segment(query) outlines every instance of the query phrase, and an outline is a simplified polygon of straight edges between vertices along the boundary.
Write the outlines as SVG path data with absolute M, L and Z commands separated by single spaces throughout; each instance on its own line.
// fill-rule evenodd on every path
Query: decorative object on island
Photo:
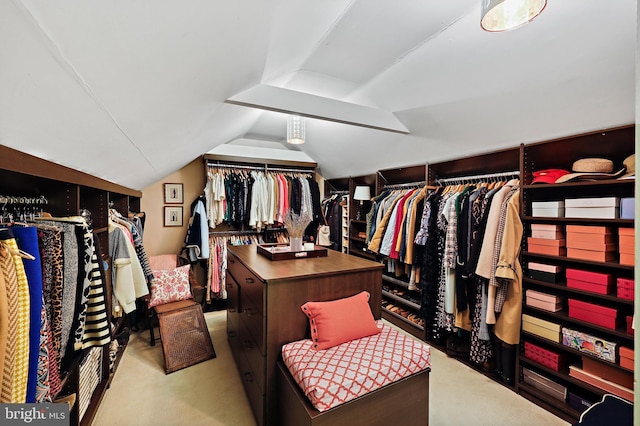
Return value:
M 289 235 L 290 248 L 292 252 L 298 252 L 303 250 L 302 239 L 306 228 L 311 221 L 311 216 L 306 212 L 301 212 L 300 214 L 296 214 L 293 210 L 289 210 L 284 218 L 284 223 Z
M 354 200 L 360 201 L 360 205 L 357 212 L 356 220 L 362 220 L 362 210 L 363 202 L 371 199 L 370 190 L 370 186 L 356 186 L 354 193 Z

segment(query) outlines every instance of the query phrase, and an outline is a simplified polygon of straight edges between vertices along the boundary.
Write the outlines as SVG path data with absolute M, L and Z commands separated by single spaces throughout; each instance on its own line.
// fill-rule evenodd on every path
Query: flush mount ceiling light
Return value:
M 305 125 L 304 118 L 299 115 L 289 115 L 287 121 L 287 142 L 291 144 L 303 144 L 305 141 Z
M 508 31 L 519 27 L 527 23 L 540 14 L 545 7 L 547 2 L 546 0 L 482 0 L 481 26 L 484 30 L 492 32 Z

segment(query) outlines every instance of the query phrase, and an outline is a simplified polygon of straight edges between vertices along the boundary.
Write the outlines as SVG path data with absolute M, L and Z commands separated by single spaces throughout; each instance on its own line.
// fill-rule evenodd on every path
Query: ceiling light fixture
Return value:
M 299 115 L 289 115 L 287 121 L 287 142 L 291 144 L 303 144 L 305 141 L 305 122 L 303 117 Z
M 519 27 L 529 22 L 539 15 L 545 7 L 547 2 L 546 0 L 482 0 L 481 17 L 481 26 L 484 30 L 492 32 L 508 31 Z

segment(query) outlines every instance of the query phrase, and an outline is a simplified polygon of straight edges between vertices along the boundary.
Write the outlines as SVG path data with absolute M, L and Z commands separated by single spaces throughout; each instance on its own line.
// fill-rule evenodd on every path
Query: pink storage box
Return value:
M 540 292 L 532 290 L 526 290 L 526 305 L 537 308 L 552 312 L 556 312 L 562 310 L 563 299 L 561 297 L 554 295 Z

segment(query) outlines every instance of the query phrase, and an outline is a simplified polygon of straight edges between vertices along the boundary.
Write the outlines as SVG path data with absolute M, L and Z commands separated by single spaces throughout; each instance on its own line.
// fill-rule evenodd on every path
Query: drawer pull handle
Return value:
M 230 308 L 229 307 L 228 312 L 235 313 L 236 311 L 236 309 L 234 308 Z
M 245 282 L 249 284 L 253 283 L 255 282 L 253 278 L 245 278 Z
M 247 382 L 252 383 L 254 380 L 253 376 L 251 372 L 246 372 L 242 374 Z
M 228 331 L 228 337 L 232 337 L 231 338 L 238 336 L 237 335 L 235 331 Z
M 253 349 L 254 346 L 252 345 L 252 341 L 248 340 L 245 340 L 244 343 L 245 348 L 248 349 Z
M 253 316 L 255 312 L 254 311 L 252 308 L 246 308 L 245 307 L 244 312 L 247 316 Z
M 235 264 L 235 260 L 231 259 L 228 259 L 228 263 L 231 264 Z
M 229 283 L 229 284 L 226 285 L 227 290 L 228 289 L 232 289 L 233 287 L 233 285 Z

